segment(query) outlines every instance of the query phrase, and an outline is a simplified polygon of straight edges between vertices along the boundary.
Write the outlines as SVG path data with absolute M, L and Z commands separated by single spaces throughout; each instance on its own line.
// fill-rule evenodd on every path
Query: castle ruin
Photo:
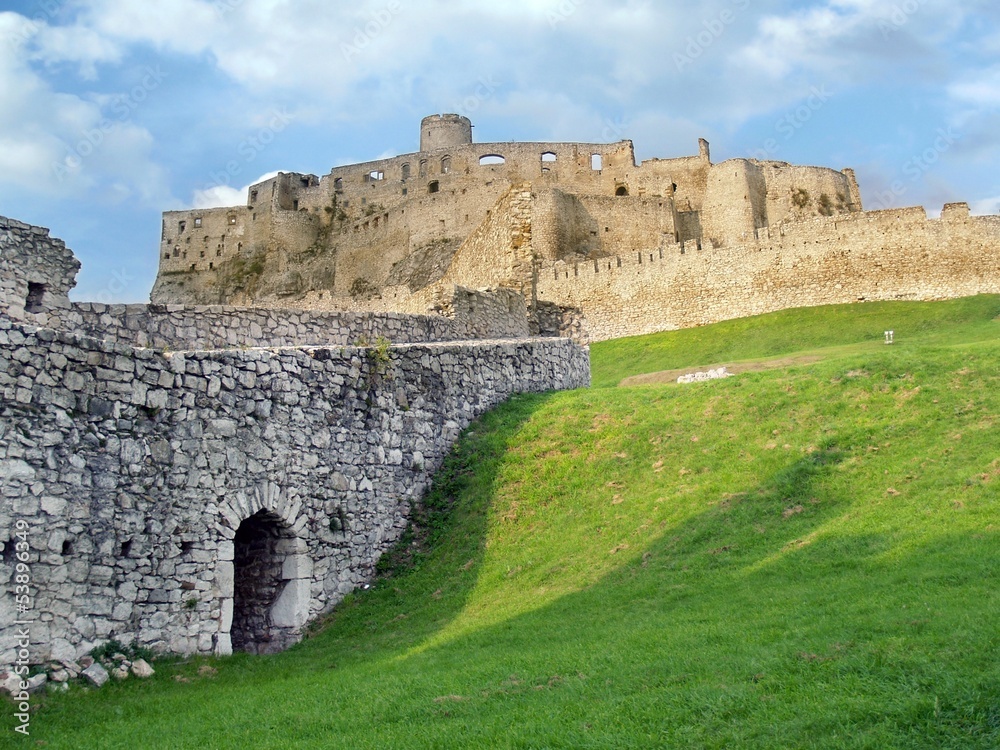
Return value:
M 419 153 L 332 169 L 326 176 L 282 174 L 249 188 L 246 206 L 164 213 L 155 303 L 225 304 L 437 314 L 453 307 L 457 289 L 503 288 L 523 296 L 533 334 L 569 333 L 597 340 L 691 326 L 791 307 L 867 300 L 934 299 L 998 291 L 996 249 L 1000 233 L 999 217 L 970 217 L 966 204 L 949 204 L 939 219 L 929 220 L 923 208 L 864 212 L 854 172 L 740 158 L 713 165 L 706 140 L 692 157 L 636 161 L 631 140 L 610 144 L 566 143 L 473 143 L 471 121 L 449 113 L 422 120 Z

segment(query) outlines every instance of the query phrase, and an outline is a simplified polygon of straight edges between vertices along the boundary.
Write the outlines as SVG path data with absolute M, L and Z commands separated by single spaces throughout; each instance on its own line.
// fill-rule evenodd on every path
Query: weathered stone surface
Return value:
M 145 679 L 150 677 L 156 672 L 144 659 L 138 659 L 132 663 L 130 671 L 135 677 Z
M 95 662 L 82 671 L 82 675 L 89 682 L 96 687 L 101 687 L 109 680 L 109 673 L 99 662 Z
M 178 653 L 268 652 L 294 644 L 307 620 L 333 607 L 349 590 L 371 582 L 377 560 L 404 532 L 412 504 L 418 501 L 462 427 L 514 393 L 583 386 L 589 382 L 588 352 L 568 339 L 469 340 L 469 327 L 444 318 L 360 315 L 321 318 L 304 313 L 95 305 L 88 336 L 71 326 L 85 316 L 76 308 L 60 308 L 52 318 L 67 328 L 43 328 L 0 313 L 0 358 L 25 368 L 12 383 L 0 382 L 0 519 L 23 526 L 32 578 L 33 609 L 46 617 L 31 627 L 30 659 L 40 664 L 71 661 L 110 640 Z M 19 644 L 11 590 L 0 593 L 0 666 L 13 663 Z M 180 323 L 184 331 L 169 334 L 176 345 L 190 334 L 192 345 L 168 352 L 135 346 Z M 350 336 L 396 331 L 407 344 L 349 345 Z M 246 348 L 247 320 L 257 321 L 264 348 Z M 236 348 L 198 349 L 210 336 L 233 341 Z M 85 656 L 77 667 L 99 680 L 104 669 Z M 64 388 L 48 387 L 47 381 L 74 385 L 69 403 Z M 14 574 L 6 549 L 0 577 Z M 125 656 L 117 653 L 114 668 L 129 670 Z M 434 341 L 456 332 L 464 341 Z M 331 337 L 323 333 L 326 324 L 339 326 Z

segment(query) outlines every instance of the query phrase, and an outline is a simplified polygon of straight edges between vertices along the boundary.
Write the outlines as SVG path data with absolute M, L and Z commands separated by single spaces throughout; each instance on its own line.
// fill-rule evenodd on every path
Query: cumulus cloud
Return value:
M 202 209 L 237 206 L 246 204 L 248 196 L 249 188 L 253 185 L 272 178 L 279 173 L 275 171 L 262 175 L 248 184 L 240 188 L 234 188 L 227 185 L 216 185 L 196 190 L 193 196 L 190 207 L 196 209 Z
M 114 117 L 96 102 L 56 90 L 31 67 L 31 60 L 44 59 L 49 62 L 64 60 L 83 64 L 85 68 L 103 58 L 110 59 L 115 55 L 112 47 L 96 41 L 89 48 L 70 53 L 70 38 L 91 38 L 87 35 L 63 35 L 54 32 L 43 22 L 11 13 L 0 13 L 0 36 L 9 42 L 0 49 L 0 79 L 6 83 L 0 90 L 0 196 L 6 190 L 53 197 L 67 196 L 96 191 L 107 200 L 114 201 L 133 196 L 145 201 L 159 201 L 168 197 L 163 171 L 150 160 L 153 136 L 146 130 L 125 118 Z

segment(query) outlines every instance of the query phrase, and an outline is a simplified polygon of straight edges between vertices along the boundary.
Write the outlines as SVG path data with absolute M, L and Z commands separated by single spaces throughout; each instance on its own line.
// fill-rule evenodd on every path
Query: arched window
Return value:
M 557 161 L 557 155 L 553 152 L 546 152 L 541 154 L 541 161 L 547 163 L 553 163 Z
M 428 167 L 428 163 L 426 159 L 421 159 L 419 163 L 419 176 L 422 178 L 427 176 Z
M 441 173 L 446 174 L 450 173 L 451 169 L 451 156 L 444 156 L 441 160 Z
M 409 163 L 407 163 L 402 165 L 401 172 L 401 179 L 405 180 L 410 178 L 411 168 Z
M 628 193 L 628 188 L 624 185 L 620 185 L 616 188 L 615 195 L 618 196 L 628 196 L 629 192 Z
M 495 154 L 490 154 L 481 156 L 478 163 L 482 166 L 493 165 L 504 165 L 506 160 L 504 156 Z
M 601 154 L 593 154 L 591 158 L 591 166 L 592 170 L 597 171 L 602 170 L 603 166 L 603 158 Z
M 334 179 L 334 189 L 337 191 L 341 191 L 343 188 L 343 178 L 339 177 Z

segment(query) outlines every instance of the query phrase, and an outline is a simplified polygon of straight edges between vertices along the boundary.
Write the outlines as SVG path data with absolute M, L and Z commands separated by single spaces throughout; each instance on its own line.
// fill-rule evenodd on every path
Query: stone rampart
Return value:
M 0 664 L 12 662 L 16 617 L 12 588 L 16 522 L 26 522 L 31 574 L 33 660 L 70 659 L 111 638 L 180 653 L 277 650 L 294 641 L 308 618 L 330 608 L 353 588 L 371 579 L 376 560 L 403 532 L 411 504 L 416 502 L 460 430 L 477 416 L 514 393 L 583 386 L 590 382 L 587 352 L 564 338 L 402 345 L 390 348 L 312 347 L 164 353 L 21 324 L 0 317 L 0 528 L 7 530 L 0 569 Z
M 543 266 L 538 273 L 537 300 L 579 308 L 587 319 L 593 341 L 693 326 L 796 307 L 874 300 L 931 300 L 1000 292 L 1000 217 L 969 217 L 967 205 L 948 206 L 941 219 L 928 220 L 922 208 L 860 213 L 816 219 L 758 230 L 758 238 L 745 237 L 741 245 L 719 248 L 689 242 L 571 264 L 557 263 Z

